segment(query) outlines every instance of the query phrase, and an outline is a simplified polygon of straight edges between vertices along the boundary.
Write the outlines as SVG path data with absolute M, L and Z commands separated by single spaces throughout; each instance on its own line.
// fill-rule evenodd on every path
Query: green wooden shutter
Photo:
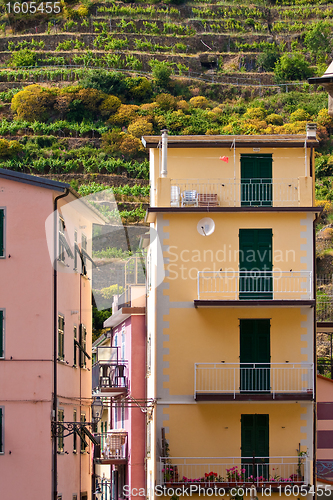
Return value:
M 3 452 L 3 410 L 4 409 L 0 408 L 0 452 Z
M 248 464 L 253 463 L 253 455 L 254 453 L 256 463 L 259 464 L 259 468 L 255 472 L 263 476 L 267 475 L 267 466 L 262 465 L 268 462 L 269 452 L 269 415 L 265 414 L 243 414 L 241 417 L 241 448 L 242 462 Z M 249 475 L 251 475 L 251 467 L 249 464 L 248 471 Z M 266 460 L 262 460 L 261 456 L 266 458 Z
M 3 357 L 4 353 L 4 317 L 3 312 L 4 311 L 0 310 L 0 358 Z
M 239 268 L 241 272 L 239 284 L 239 299 L 273 299 L 272 278 L 271 274 L 272 268 L 272 229 L 239 229 Z
M 4 256 L 4 210 L 2 209 L 0 209 L 0 257 Z
M 272 154 L 261 154 L 259 155 L 241 155 L 241 206 L 272 206 Z
M 270 392 L 270 319 L 240 319 L 240 361 L 241 365 L 240 372 L 240 390 L 246 392 L 254 392 L 258 391 L 262 392 Z M 260 365 L 254 366 L 255 363 L 261 363 Z

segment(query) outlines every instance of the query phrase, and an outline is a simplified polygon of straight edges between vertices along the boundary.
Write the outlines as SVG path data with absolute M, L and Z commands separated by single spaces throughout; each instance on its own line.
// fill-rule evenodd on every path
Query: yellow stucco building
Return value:
M 183 496 L 188 492 L 193 496 L 235 496 L 234 487 L 246 489 L 255 486 L 246 496 L 286 496 L 307 496 L 307 490 L 315 481 L 313 468 L 314 452 L 315 353 L 314 316 L 315 295 L 314 282 L 314 225 L 318 211 L 314 206 L 314 149 L 317 144 L 315 128 L 309 125 L 306 135 L 282 136 L 168 136 L 165 130 L 161 136 L 143 137 L 143 142 L 150 154 L 151 203 L 148 212 L 151 240 L 148 252 L 147 309 L 147 397 L 156 399 L 156 408 L 147 418 L 147 498 L 155 498 L 161 494 Z

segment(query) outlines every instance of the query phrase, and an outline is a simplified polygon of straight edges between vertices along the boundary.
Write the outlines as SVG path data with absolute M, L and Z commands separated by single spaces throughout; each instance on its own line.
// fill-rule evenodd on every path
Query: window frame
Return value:
M 74 431 L 73 436 L 73 453 L 76 454 L 77 454 L 77 433 L 78 432 Z M 77 422 L 77 410 L 75 407 L 73 410 L 73 422 Z
M 87 259 L 83 252 L 82 251 L 83 250 L 87 253 L 88 240 L 87 236 L 83 233 L 81 234 L 81 256 L 82 254 L 81 261 L 81 273 L 83 276 L 87 276 L 88 273 L 87 268 Z
M 5 425 L 4 424 L 5 420 L 4 413 L 4 408 L 6 408 L 2 405 L 1 407 L 0 405 L 0 455 L 4 455 L 5 454 L 4 447 L 5 449 L 4 442 L 5 436 L 4 429 Z
M 59 431 L 57 443 L 57 453 L 59 454 L 63 454 L 64 452 L 64 431 L 62 427 L 60 432 L 60 430 Z M 60 422 L 64 422 L 64 408 L 58 407 L 57 412 L 57 421 Z M 60 429 L 60 425 L 59 428 Z
M 74 229 L 74 262 L 73 269 L 76 273 L 78 270 L 78 262 L 77 255 L 78 253 L 76 249 L 77 249 L 78 243 L 77 244 L 78 238 L 78 233 L 77 229 Z
M 58 261 L 63 263 L 64 265 L 66 259 L 65 254 L 66 250 L 65 247 L 61 241 L 60 237 L 60 233 L 65 239 L 65 222 L 64 218 L 60 215 L 59 214 L 58 234 L 58 246 L 59 244 L 58 253 Z
M 0 259 L 5 259 L 6 257 L 6 207 L 0 207 Z M 1 248 L 1 240 L 2 242 L 2 251 Z
M 3 359 L 5 359 L 5 308 L 0 308 L 0 360 Z
M 84 324 L 81 323 L 80 328 L 80 337 L 79 342 L 82 349 L 86 352 L 87 336 L 87 329 Z M 82 351 L 80 348 L 79 352 L 80 360 L 80 368 L 86 368 L 86 355 Z
M 60 361 L 65 362 L 64 341 L 65 319 L 65 318 L 64 314 L 58 313 L 58 353 L 57 360 Z M 60 324 L 60 319 L 64 320 L 63 321 L 63 328 L 61 331 Z
M 74 347 L 73 360 L 73 367 L 77 368 L 77 350 L 78 348 L 76 342 L 78 341 L 77 336 L 77 325 L 74 325 L 73 328 L 74 341 L 73 343 Z
M 82 438 L 80 441 L 80 453 L 82 454 L 86 453 L 86 447 Z M 82 423 L 86 422 L 86 414 L 85 412 L 81 412 L 80 415 L 80 423 Z

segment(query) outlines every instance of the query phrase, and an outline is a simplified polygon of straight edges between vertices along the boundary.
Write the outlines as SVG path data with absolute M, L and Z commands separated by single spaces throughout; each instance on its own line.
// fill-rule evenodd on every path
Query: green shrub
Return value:
M 170 86 L 171 80 L 170 78 L 172 73 L 172 69 L 169 62 L 164 61 L 159 61 L 155 59 L 148 62 L 151 67 L 153 75 L 156 85 L 162 88 L 167 88 Z
M 11 58 L 10 61 L 10 65 L 14 67 L 24 67 L 33 66 L 36 64 L 37 60 L 37 56 L 36 52 L 33 51 L 26 48 L 13 53 Z
M 290 118 L 290 122 L 293 123 L 300 121 L 305 121 L 309 120 L 310 116 L 309 115 L 305 110 L 300 108 L 301 109 L 298 109 L 292 113 L 291 112 Z
M 308 78 L 312 75 L 312 70 L 309 64 L 305 59 L 304 55 L 299 53 L 297 54 L 285 54 L 279 59 L 275 65 L 274 70 L 275 78 L 277 82 L 287 81 L 294 80 L 304 80 Z

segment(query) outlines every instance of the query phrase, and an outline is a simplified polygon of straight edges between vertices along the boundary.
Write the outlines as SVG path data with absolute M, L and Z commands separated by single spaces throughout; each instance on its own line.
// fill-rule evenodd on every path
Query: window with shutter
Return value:
M 246 468 L 245 476 L 249 478 L 252 474 L 255 477 L 261 476 L 268 479 L 269 471 L 269 466 L 267 465 L 269 461 L 269 414 L 243 414 L 241 417 L 241 444 L 242 468 Z M 253 461 L 255 465 L 253 468 Z
M 64 317 L 60 315 L 58 317 L 58 360 L 64 360 Z
M 240 272 L 239 285 L 239 299 L 273 299 L 272 262 L 272 229 L 239 229 L 239 268 Z
M 3 414 L 3 408 L 0 407 L 0 453 L 3 453 L 4 451 L 4 445 L 3 447 L 4 439 L 4 428 L 3 421 L 4 423 Z
M 5 255 L 5 233 L 4 235 L 5 230 L 4 217 L 5 213 L 4 209 L 0 209 L 0 257 L 4 257 Z
M 4 311 L 2 310 L 0 310 L 0 358 L 4 358 Z
M 261 155 L 243 154 L 241 156 L 241 206 L 272 206 L 272 154 L 259 154 Z
M 246 392 L 270 392 L 270 319 L 240 319 L 240 361 L 241 365 L 240 372 L 240 390 Z

